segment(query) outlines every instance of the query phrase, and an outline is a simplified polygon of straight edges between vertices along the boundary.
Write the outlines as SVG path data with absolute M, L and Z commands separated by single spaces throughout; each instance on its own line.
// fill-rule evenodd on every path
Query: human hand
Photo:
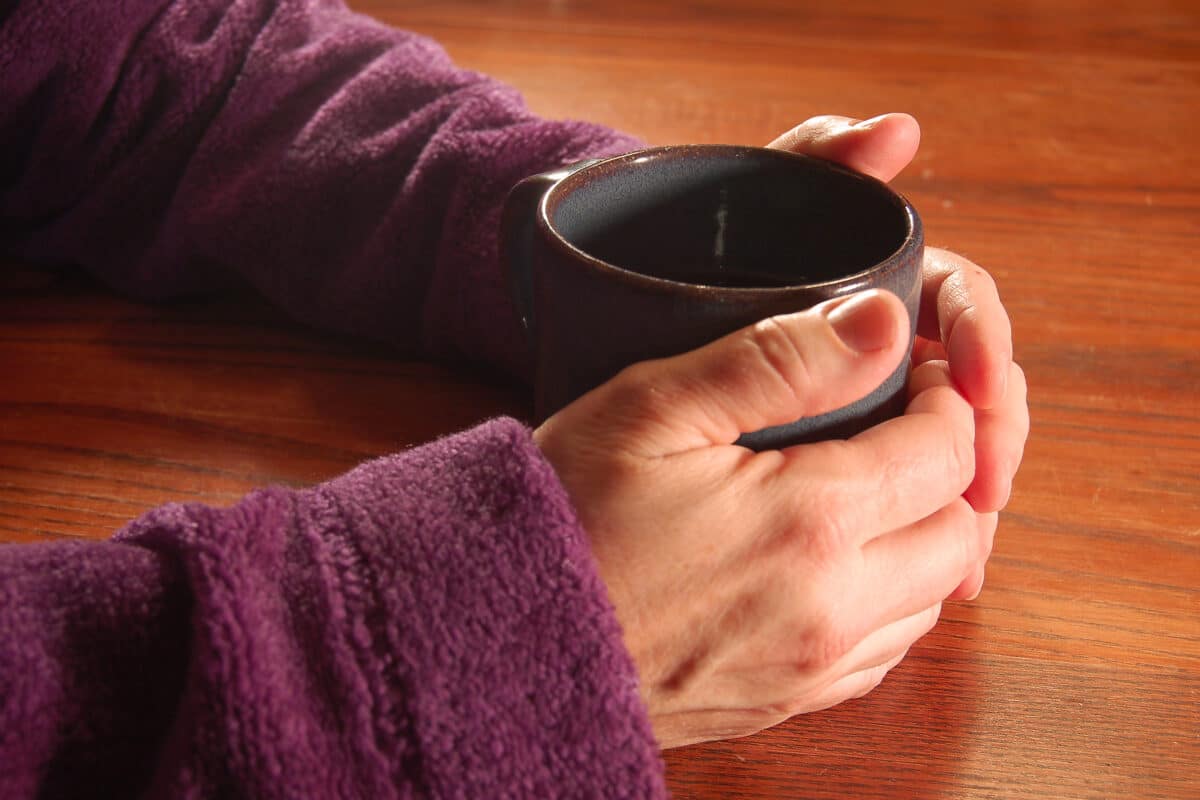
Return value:
M 976 411 L 976 476 L 964 495 L 978 514 L 998 512 L 1007 502 L 1029 430 L 1025 375 L 1013 360 L 1011 325 L 989 273 L 961 256 L 936 248 L 925 248 L 924 281 L 913 361 L 914 369 L 928 362 L 945 362 L 956 386 Z M 887 114 L 861 122 L 840 116 L 813 117 L 777 138 L 769 146 L 824 158 L 885 181 L 889 181 L 908 165 L 916 153 L 921 134 L 916 120 L 905 114 Z M 983 585 L 983 562 L 953 595 L 957 599 L 976 597 Z
M 951 369 L 935 359 L 920 365 L 912 376 L 913 397 L 905 414 L 845 441 L 828 441 L 758 454 L 733 444 L 741 433 L 838 408 L 862 397 L 893 372 L 907 348 L 909 322 L 903 305 L 890 293 L 875 291 L 827 302 L 810 311 L 769 319 L 691 353 L 632 366 L 550 418 L 533 434 L 573 499 L 640 673 L 642 690 L 656 734 L 664 747 L 749 734 L 796 714 L 824 708 L 869 691 L 937 621 L 941 602 L 978 569 L 990 546 L 996 514 L 977 514 L 962 497 L 975 477 L 975 411 L 953 384 Z

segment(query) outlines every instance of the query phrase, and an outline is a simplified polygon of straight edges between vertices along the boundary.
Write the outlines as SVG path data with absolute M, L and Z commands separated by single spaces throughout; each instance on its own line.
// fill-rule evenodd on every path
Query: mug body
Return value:
M 514 191 L 505 215 L 505 255 L 517 302 L 530 337 L 535 369 L 535 412 L 541 420 L 634 362 L 683 353 L 771 316 L 803 310 L 828 299 L 871 288 L 887 289 L 905 301 L 914 335 L 920 296 L 923 237 L 920 219 L 911 205 L 881 182 L 818 159 L 764 148 L 701 145 L 656 148 L 611 158 L 527 182 Z M 782 426 L 747 433 L 739 443 L 758 449 L 851 435 L 903 411 L 908 360 L 869 396 L 847 407 Z

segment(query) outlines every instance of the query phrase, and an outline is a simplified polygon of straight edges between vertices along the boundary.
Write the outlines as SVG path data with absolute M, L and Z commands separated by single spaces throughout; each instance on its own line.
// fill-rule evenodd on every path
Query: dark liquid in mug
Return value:
M 795 287 L 841 280 L 876 265 L 903 246 L 908 230 L 907 215 L 885 188 L 808 160 L 773 159 L 770 165 L 753 158 L 695 159 L 677 158 L 635 169 L 630 165 L 602 173 L 548 209 L 558 233 L 574 247 L 609 265 L 665 280 L 717 287 Z

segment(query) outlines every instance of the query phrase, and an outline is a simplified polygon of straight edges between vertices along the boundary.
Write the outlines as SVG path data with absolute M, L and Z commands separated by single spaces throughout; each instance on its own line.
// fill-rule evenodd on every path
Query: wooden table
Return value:
M 976 603 L 949 605 L 939 625 L 873 695 L 745 739 L 668 752 L 668 781 L 680 797 L 1200 798 L 1200 218 L 1200 8 L 1194 0 L 979 2 L 850 0 L 844 3 L 719 0 L 671 3 L 646 0 L 358 1 L 357 7 L 442 40 L 459 62 L 518 84 L 540 113 L 605 121 L 656 142 L 717 141 L 763 143 L 810 114 L 908 110 L 925 124 L 923 150 L 896 183 L 922 210 L 930 241 L 962 251 L 994 272 L 1014 321 L 1018 353 L 1031 382 L 1033 433 L 1010 507 L 1004 514 L 984 593 Z M 0 269 L 0 538 L 11 541 L 104 536 L 146 508 L 174 498 L 226 503 L 263 482 L 309 483 L 334 475 L 362 459 L 469 425 L 487 414 L 524 412 L 525 397 L 513 387 L 300 329 L 252 297 L 151 308 L 122 301 L 79 276 Z

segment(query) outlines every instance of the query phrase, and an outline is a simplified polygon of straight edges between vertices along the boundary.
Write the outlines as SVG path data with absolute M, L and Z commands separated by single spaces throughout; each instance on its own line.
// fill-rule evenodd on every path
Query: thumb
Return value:
M 907 348 L 910 327 L 906 310 L 897 296 L 880 289 L 828 301 L 804 312 L 774 317 L 733 333 L 702 348 L 673 358 L 644 362 L 622 372 L 604 387 L 602 404 L 636 428 L 640 440 L 637 449 L 645 454 L 664 455 L 700 447 L 732 443 L 743 433 L 831 411 L 863 398 L 894 372 Z

